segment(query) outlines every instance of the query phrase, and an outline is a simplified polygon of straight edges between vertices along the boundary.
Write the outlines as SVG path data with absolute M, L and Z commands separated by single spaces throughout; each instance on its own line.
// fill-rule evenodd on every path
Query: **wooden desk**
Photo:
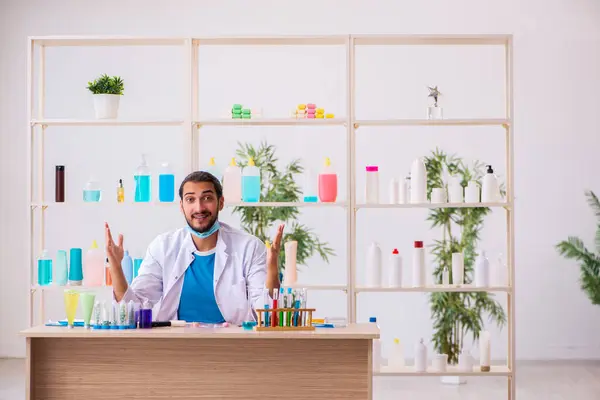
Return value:
M 323 328 L 310 332 L 255 332 L 236 327 L 211 329 L 205 328 L 156 328 L 149 330 L 86 330 L 82 328 L 34 327 L 21 332 L 27 339 L 27 399 L 63 400 L 74 399 L 190 399 L 303 399 L 372 399 L 372 339 L 379 338 L 379 331 L 375 324 L 352 324 L 345 328 Z

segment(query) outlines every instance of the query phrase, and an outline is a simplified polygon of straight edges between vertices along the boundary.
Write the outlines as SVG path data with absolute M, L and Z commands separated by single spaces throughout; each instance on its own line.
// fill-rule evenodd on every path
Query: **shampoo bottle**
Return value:
M 455 175 L 450 177 L 448 184 L 448 198 L 449 196 L 448 203 L 462 203 L 464 199 L 464 189 L 462 186 L 461 181 L 459 177 Z
M 415 346 L 415 372 L 426 372 L 427 368 L 427 349 L 422 338 L 421 338 L 419 343 Z
M 412 273 L 413 287 L 421 287 L 425 286 L 425 250 L 423 247 L 423 241 L 415 241 L 413 250 Z
M 366 285 L 369 287 L 381 287 L 382 277 L 382 255 L 380 247 L 377 243 L 372 243 L 369 248 L 367 254 L 367 270 Z
M 478 203 L 480 202 L 480 198 L 479 185 L 474 181 L 470 181 L 467 186 L 465 190 L 465 202 L 468 203 Z
M 388 281 L 389 287 L 393 287 L 398 288 L 402 287 L 402 259 L 397 249 L 394 249 L 390 256 L 389 265 L 389 279 Z
M 229 204 L 233 204 L 241 202 L 242 194 L 242 173 L 241 169 L 237 165 L 235 158 L 232 158 L 230 164 L 226 168 L 223 175 L 223 195 L 225 199 Z
M 250 158 L 247 166 L 243 169 L 242 178 L 242 201 L 247 202 L 260 202 L 261 182 L 260 170 L 256 166 L 253 158 Z
M 481 201 L 485 203 L 488 202 L 496 202 L 500 201 L 500 194 L 498 181 L 495 175 L 491 165 L 487 165 L 487 171 L 483 178 L 482 183 Z
M 410 203 L 410 176 L 408 176 L 400 182 L 399 193 L 398 200 L 399 200 L 398 204 L 406 204 Z
M 331 162 L 330 158 L 326 158 L 324 167 L 323 171 L 319 175 L 319 181 L 318 186 L 319 198 L 321 202 L 335 202 L 337 198 L 338 183 L 338 179 L 337 175 L 331 166 Z
M 479 249 L 477 258 L 476 258 L 474 274 L 475 276 L 475 287 L 487 287 L 490 285 L 490 281 L 489 277 L 490 275 L 489 270 L 490 268 L 488 259 L 486 257 L 485 251 Z
M 425 165 L 422 159 L 419 158 L 414 161 L 411 168 L 411 182 L 410 195 L 411 203 L 427 203 L 427 174 Z
M 104 267 L 105 269 L 104 260 L 105 258 L 103 252 L 99 249 L 96 241 L 94 240 L 90 249 L 86 253 L 84 263 L 84 283 L 88 286 L 102 286 L 104 281 Z
M 131 283 L 133 279 L 133 262 L 131 257 L 130 256 L 128 251 L 126 250 L 124 254 L 124 256 L 121 262 L 122 269 L 128 284 L 132 284 Z

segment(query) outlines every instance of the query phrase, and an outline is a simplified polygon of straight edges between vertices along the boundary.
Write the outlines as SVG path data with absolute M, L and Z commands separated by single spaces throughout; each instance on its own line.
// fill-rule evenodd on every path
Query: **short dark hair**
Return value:
M 209 182 L 213 184 L 216 194 L 219 199 L 223 196 L 223 191 L 222 186 L 218 178 L 208 172 L 204 171 L 195 171 L 186 176 L 186 177 L 182 182 L 179 189 L 179 195 L 181 200 L 183 197 L 183 191 L 184 185 L 188 182 L 196 182 L 194 183 L 203 182 Z

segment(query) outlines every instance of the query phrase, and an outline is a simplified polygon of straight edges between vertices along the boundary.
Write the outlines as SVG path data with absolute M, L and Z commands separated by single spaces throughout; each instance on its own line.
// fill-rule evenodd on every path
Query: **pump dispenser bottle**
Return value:
M 501 200 L 498 181 L 495 175 L 491 165 L 486 165 L 487 169 L 486 173 L 483 178 L 482 182 L 481 201 L 485 203 L 488 202 L 497 202 Z

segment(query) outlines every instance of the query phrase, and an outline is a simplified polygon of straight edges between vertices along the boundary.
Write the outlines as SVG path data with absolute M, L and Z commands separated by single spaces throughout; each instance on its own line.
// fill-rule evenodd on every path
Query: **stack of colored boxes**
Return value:
M 322 108 L 317 108 L 315 104 L 310 103 L 306 104 L 302 104 L 298 105 L 297 109 L 292 112 L 292 117 L 299 118 L 319 119 L 328 118 L 334 118 L 334 114 L 325 114 L 324 109 Z
M 241 104 L 234 104 L 232 108 L 232 118 L 235 119 L 251 119 L 251 114 L 252 116 L 251 110 L 247 108 L 243 108 Z

